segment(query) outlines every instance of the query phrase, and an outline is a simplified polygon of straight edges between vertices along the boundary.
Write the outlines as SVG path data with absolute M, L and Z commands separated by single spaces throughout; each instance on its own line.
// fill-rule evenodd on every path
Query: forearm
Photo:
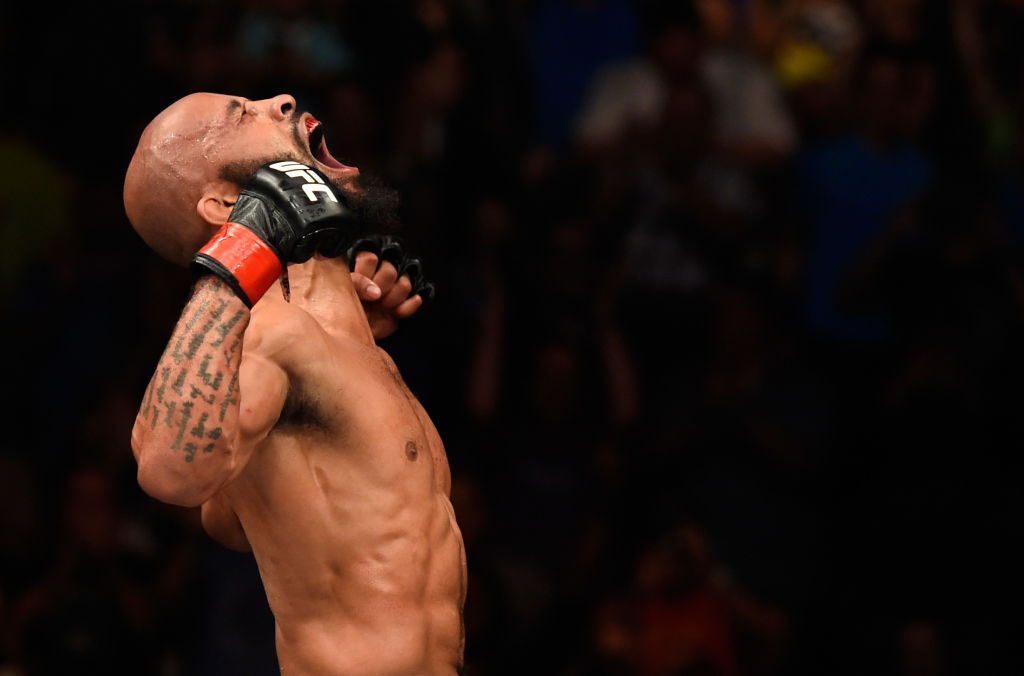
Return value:
M 175 328 L 145 393 L 132 436 L 132 444 L 138 463 L 138 480 L 144 490 L 162 501 L 191 505 L 199 504 L 230 476 L 237 458 L 239 389 L 239 371 L 242 353 L 242 337 L 249 323 L 249 310 L 224 282 L 212 275 L 200 279 Z

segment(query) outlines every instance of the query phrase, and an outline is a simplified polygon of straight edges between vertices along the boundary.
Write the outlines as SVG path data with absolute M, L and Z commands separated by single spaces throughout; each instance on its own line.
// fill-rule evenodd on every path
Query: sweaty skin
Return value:
M 289 265 L 290 300 L 277 282 L 251 310 L 216 276 L 199 279 L 146 390 L 131 437 L 141 487 L 165 503 L 201 507 L 204 529 L 227 547 L 254 552 L 275 619 L 277 652 L 283 675 L 452 676 L 462 664 L 464 645 L 462 613 L 466 591 L 466 557 L 450 500 L 451 476 L 441 439 L 421 404 L 405 384 L 391 358 L 377 345 L 346 260 L 316 256 L 305 263 Z M 186 230 L 189 241 L 165 235 L 155 238 L 169 252 L 187 252 L 201 224 Z M 132 225 L 145 231 L 145 220 L 139 217 Z M 144 174 L 138 174 L 136 185 L 148 185 Z

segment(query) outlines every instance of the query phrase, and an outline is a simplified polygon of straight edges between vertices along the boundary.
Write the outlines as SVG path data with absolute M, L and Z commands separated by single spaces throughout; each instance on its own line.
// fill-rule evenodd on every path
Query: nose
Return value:
M 296 108 L 296 101 L 294 97 L 290 95 L 284 94 L 275 97 L 269 100 L 269 108 L 271 117 L 278 121 L 289 120 L 294 113 Z

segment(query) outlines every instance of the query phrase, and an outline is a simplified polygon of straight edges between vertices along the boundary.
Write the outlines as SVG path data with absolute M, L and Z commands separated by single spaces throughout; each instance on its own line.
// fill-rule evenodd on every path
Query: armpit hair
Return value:
M 293 427 L 316 429 L 327 432 L 328 428 L 326 417 L 323 413 L 318 398 L 310 396 L 303 388 L 292 385 L 289 389 L 283 408 L 274 429 Z

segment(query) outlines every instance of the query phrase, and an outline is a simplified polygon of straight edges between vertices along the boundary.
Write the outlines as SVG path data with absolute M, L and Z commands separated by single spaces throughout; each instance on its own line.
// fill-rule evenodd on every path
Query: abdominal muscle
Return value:
M 339 449 L 317 431 L 275 432 L 262 444 L 244 472 L 224 490 L 227 501 L 237 513 L 256 558 L 277 627 L 278 658 L 283 673 L 374 676 L 451 675 L 461 663 L 463 646 L 462 608 L 465 596 L 465 559 L 462 540 L 445 488 L 450 477 L 437 478 L 438 467 L 447 472 L 447 463 L 439 464 L 435 455 L 444 451 L 426 437 L 391 427 L 373 436 L 372 444 L 350 439 Z M 412 441 L 416 454 L 406 448 Z

